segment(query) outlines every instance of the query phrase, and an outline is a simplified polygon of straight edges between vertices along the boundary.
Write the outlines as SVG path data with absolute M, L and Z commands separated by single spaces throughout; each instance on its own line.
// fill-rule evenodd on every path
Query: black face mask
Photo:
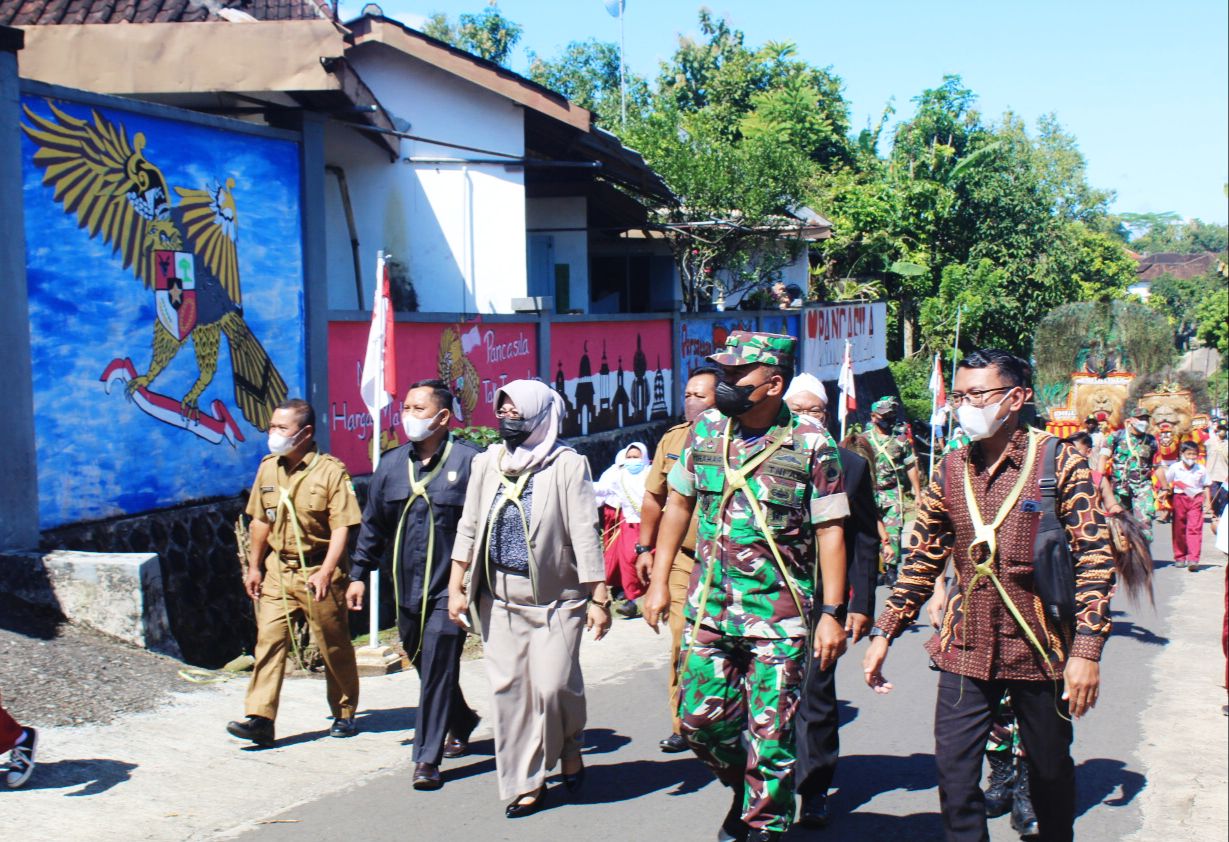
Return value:
M 891 428 L 895 422 L 895 418 L 891 416 L 886 417 L 881 417 L 875 420 L 876 426 L 883 430 L 887 430 Z
M 526 419 L 522 418 L 499 418 L 499 433 L 509 450 L 514 450 L 526 441 L 532 431 Z
M 729 417 L 738 417 L 753 409 L 758 402 L 751 400 L 750 395 L 762 384 L 738 386 L 721 381 L 717 384 L 715 392 L 715 406 L 723 414 Z

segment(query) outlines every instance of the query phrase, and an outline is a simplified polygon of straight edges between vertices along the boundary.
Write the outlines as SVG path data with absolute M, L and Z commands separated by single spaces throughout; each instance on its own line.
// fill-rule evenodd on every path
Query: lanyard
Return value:
M 984 577 L 991 581 L 1012 617 L 1021 628 L 1030 643 L 1040 655 L 1048 671 L 1052 672 L 1049 656 L 1019 609 L 1011 599 L 994 570 L 994 566 L 997 556 L 997 532 L 1010 513 L 1028 481 L 1036 459 L 1039 436 L 1030 429 L 1027 454 L 1020 475 L 990 524 L 984 522 L 973 489 L 969 464 L 966 458 L 964 474 L 964 492 L 966 504 L 974 527 L 974 539 L 971 543 L 968 552 L 975 572 L 965 591 L 964 604 L 967 608 L 972 589 Z M 974 547 L 983 543 L 987 550 L 987 557 L 981 563 L 974 561 Z M 962 623 L 962 635 L 965 627 Z
M 901 479 L 899 475 L 899 469 L 895 461 L 892 457 L 886 446 L 881 447 L 876 440 L 879 434 L 876 430 L 870 430 L 866 438 L 878 456 L 882 455 L 888 462 L 894 478 L 896 482 L 895 486 L 897 501 L 903 517 L 903 491 Z
M 407 452 L 407 471 L 411 493 L 399 517 L 394 544 L 392 576 L 394 587 L 396 617 L 399 625 L 400 607 L 400 587 L 398 571 L 401 567 L 401 548 L 407 516 L 414 502 L 421 497 L 427 502 L 428 536 L 420 612 L 420 631 L 416 650 L 411 656 L 412 662 L 421 650 L 425 628 L 429 590 L 434 558 L 435 524 L 433 506 L 427 490 L 429 485 L 438 475 L 448 460 L 453 442 L 450 434 L 434 468 L 421 481 L 416 478 L 415 459 Z
M 274 529 L 283 515 L 283 509 L 288 514 L 292 526 L 299 563 L 299 571 L 305 571 L 306 567 L 300 524 L 293 502 L 293 497 L 307 477 L 324 461 L 318 452 L 309 467 L 302 473 L 291 481 L 289 487 L 278 484 L 279 500 L 275 516 Z M 297 662 L 301 668 L 306 665 L 291 625 L 291 615 L 288 597 L 284 586 L 282 564 L 279 552 L 277 563 L 278 580 L 286 623 L 287 633 L 290 638 Z M 314 596 L 308 587 L 307 610 L 309 624 L 312 619 L 312 604 Z
M 747 478 L 770 456 L 782 447 L 792 431 L 788 423 L 779 427 L 773 438 L 766 447 L 737 469 L 730 468 L 728 457 L 731 420 L 727 421 L 723 437 L 723 465 L 725 484 L 716 516 L 719 525 L 723 519 L 725 510 L 734 493 L 742 491 L 753 511 L 758 527 L 767 540 L 774 558 L 795 602 L 801 617 L 806 618 L 801 597 L 794 582 L 785 565 L 767 522 L 761 506 L 751 486 L 747 484 Z M 692 631 L 692 641 L 694 641 L 701 621 L 708 606 L 715 566 L 714 559 L 705 559 L 707 568 L 697 612 Z
M 505 475 L 499 473 L 503 496 L 497 499 L 488 517 L 485 545 L 485 568 L 487 583 L 491 583 L 490 556 L 491 541 L 496 521 L 503 508 L 510 504 L 514 505 L 520 515 L 524 532 L 526 549 L 529 559 L 529 571 L 532 591 L 535 603 L 539 603 L 536 564 L 530 543 L 529 528 L 529 519 L 520 499 L 532 473 L 526 470 L 514 482 Z

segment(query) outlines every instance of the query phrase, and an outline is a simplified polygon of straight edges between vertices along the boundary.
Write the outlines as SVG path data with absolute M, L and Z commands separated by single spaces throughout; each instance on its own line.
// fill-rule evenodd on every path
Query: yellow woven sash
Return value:
M 275 515 L 274 524 L 275 530 L 284 512 L 289 516 L 293 531 L 300 574 L 307 568 L 303 548 L 302 535 L 296 510 L 293 503 L 293 497 L 301 485 L 323 461 L 322 455 L 317 452 L 310 466 L 290 483 L 289 487 L 278 485 L 279 500 Z M 284 581 L 280 552 L 277 565 L 278 580 L 286 623 L 286 628 L 299 667 L 305 666 L 297 639 L 291 628 L 291 613 Z M 310 626 L 314 620 L 312 608 L 314 596 L 308 587 L 307 612 Z
M 527 553 L 529 557 L 529 571 L 532 592 L 535 603 L 539 603 L 536 565 L 529 535 L 529 518 L 520 499 L 532 473 L 527 471 L 513 481 L 501 473 L 499 477 L 505 495 L 496 502 L 488 518 L 485 545 L 485 569 L 488 586 L 491 582 L 491 562 L 490 547 L 495 523 L 501 510 L 509 504 L 514 505 L 520 515 L 524 533 Z

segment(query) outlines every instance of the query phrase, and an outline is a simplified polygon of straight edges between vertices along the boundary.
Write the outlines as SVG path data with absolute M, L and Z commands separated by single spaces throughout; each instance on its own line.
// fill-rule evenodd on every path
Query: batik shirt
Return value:
M 727 636 L 772 639 L 804 637 L 818 577 L 815 548 L 815 528 L 845 518 L 849 512 L 836 445 L 825 429 L 809 417 L 792 414 L 784 405 L 773 427 L 757 438 L 742 438 L 736 423 L 712 409 L 697 418 L 681 457 L 668 476 L 671 489 L 696 501 L 697 563 L 692 575 L 686 615 L 693 623 L 698 615 L 703 625 Z M 733 493 L 722 512 L 721 502 L 726 483 L 723 450 L 727 424 L 735 425 L 729 436 L 728 465 L 733 472 L 770 446 L 784 427 L 784 443 L 752 472 L 746 483 L 761 503 L 768 528 L 803 602 L 801 614 L 743 489 Z M 705 603 L 705 580 L 711 574 L 711 579 Z
M 1127 485 L 1135 486 L 1149 483 L 1160 446 L 1155 436 L 1149 433 L 1138 436 L 1124 429 L 1114 433 L 1102 450 L 1102 454 L 1110 457 L 1112 464 L 1112 479 L 1116 487 Z
M 885 435 L 876 428 L 872 427 L 864 433 L 875 455 L 875 487 L 877 500 L 885 493 L 901 487 L 907 480 L 908 469 L 916 464 L 917 460 L 912 446 L 905 434 Z

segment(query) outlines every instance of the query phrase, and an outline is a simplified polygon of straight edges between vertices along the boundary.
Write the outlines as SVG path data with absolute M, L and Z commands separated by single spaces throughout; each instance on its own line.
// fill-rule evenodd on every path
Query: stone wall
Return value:
M 252 604 L 243 591 L 242 569 L 238 558 L 234 522 L 246 504 L 246 495 L 238 496 L 130 517 L 74 525 L 42 533 L 42 550 L 68 549 L 95 552 L 146 552 L 158 554 L 169 625 L 186 662 L 211 668 L 218 667 L 244 651 L 250 651 L 256 637 Z

